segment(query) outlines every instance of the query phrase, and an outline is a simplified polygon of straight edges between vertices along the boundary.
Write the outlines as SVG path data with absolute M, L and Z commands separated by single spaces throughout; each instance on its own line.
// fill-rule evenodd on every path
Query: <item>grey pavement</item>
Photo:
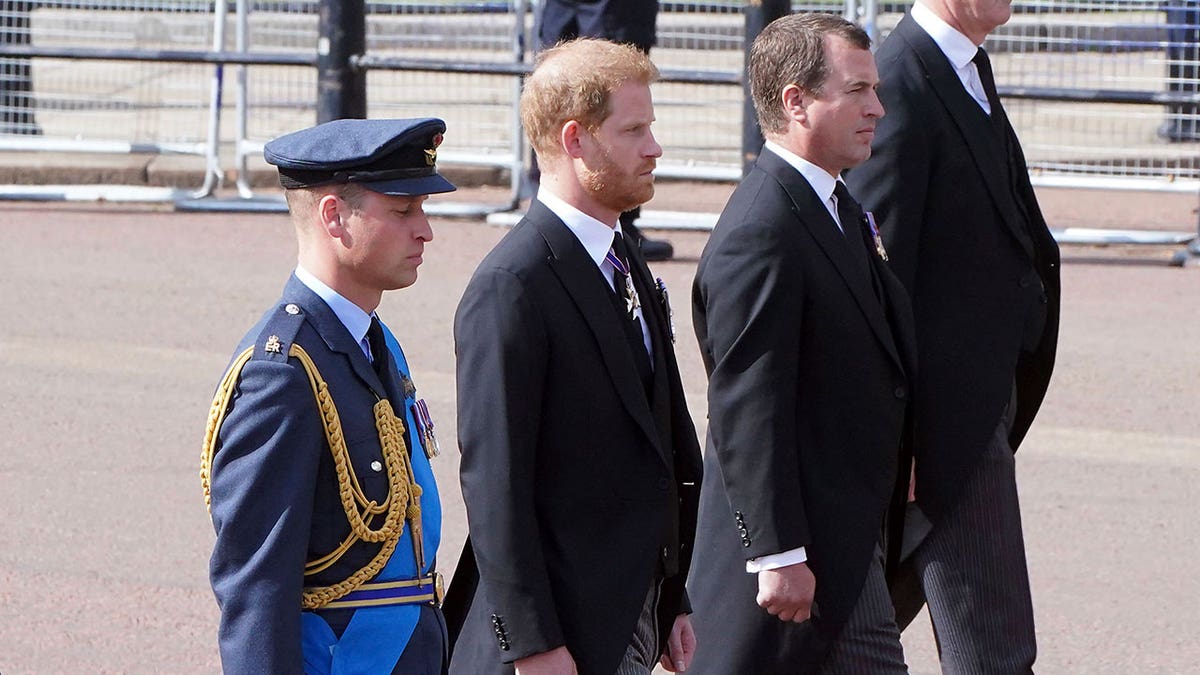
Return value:
M 209 398 L 236 341 L 275 298 L 294 262 L 295 246 L 284 216 L 229 213 L 174 213 L 165 205 L 5 203 L 0 232 L 0 512 L 0 673 L 218 673 L 215 644 L 217 612 L 205 575 L 212 538 L 198 484 L 199 449 Z M 1064 314 L 1059 366 L 1043 411 L 1018 459 L 1043 674 L 1193 673 L 1200 658 L 1197 499 L 1200 480 L 1200 383 L 1200 320 L 1197 269 L 1166 266 L 1177 246 L 1064 246 Z M 447 513 L 441 568 L 452 571 L 465 530 L 454 449 L 454 380 L 450 320 L 469 273 L 504 230 L 474 221 L 440 219 L 417 287 L 387 296 L 380 311 L 404 342 L 419 386 L 432 407 L 445 453 L 435 464 Z M 1013 113 L 1031 120 L 1025 144 L 1042 152 L 1106 162 L 1117 156 L 1161 156 L 1166 161 L 1193 161 L 1195 144 L 1167 146 L 1152 138 L 1161 107 L 1053 106 Z M 196 157 L 0 152 L 0 184 L 114 184 L 192 188 L 202 183 L 204 166 Z M 1197 196 L 1193 193 L 1039 189 L 1050 226 L 1196 232 Z M 735 158 L 737 90 L 670 86 L 660 92 L 664 144 L 699 158 Z M 377 80 L 382 112 L 419 114 L 388 99 L 405 90 L 447 107 L 452 129 L 503 141 L 506 83 L 442 93 L 437 79 Z M 675 243 L 677 259 L 653 265 L 672 289 L 685 391 L 703 435 L 706 386 L 687 307 L 691 278 L 706 236 L 697 232 L 656 232 Z M 997 66 L 1032 77 L 1063 73 L 1101 83 L 1108 67 L 1094 55 L 1004 53 Z M 663 182 L 648 209 L 710 215 L 721 210 L 732 183 Z M 445 171 L 467 188 L 449 199 L 503 205 L 509 198 L 503 169 L 445 166 Z M 290 105 L 303 80 L 286 91 L 279 109 L 263 109 L 258 136 L 311 122 L 311 110 Z M 938 673 L 929 624 L 922 618 L 903 637 L 914 674 Z M 56 62 L 40 73 L 69 87 L 76 77 L 105 87 L 98 66 Z M 1162 63 L 1146 59 L 1121 72 L 1128 82 L 1161 80 Z M 175 135 L 198 132 L 192 113 L 149 120 Z M 266 195 L 276 194 L 274 172 L 255 160 L 250 181 Z M 668 41 L 655 55 L 671 66 L 689 64 L 687 51 Z M 169 68 L 155 73 L 156 82 L 204 76 L 205 71 Z M 43 120 L 49 131 L 74 129 L 65 108 Z M 465 106 L 472 94 L 500 102 L 482 109 Z M 1026 33 L 1044 31 L 1033 18 L 1021 19 Z M 283 72 L 256 70 L 264 84 Z M 727 53 L 703 67 L 726 67 Z M 698 90 L 709 100 L 707 109 L 693 101 Z
M 282 215 L 177 213 L 155 206 L 8 203 L 0 228 L 0 464 L 0 673 L 216 673 L 216 608 L 205 576 L 212 535 L 198 483 L 199 447 L 211 394 L 238 338 L 276 297 L 296 258 L 290 227 Z M 1018 459 L 1043 674 L 1192 673 L 1200 656 L 1196 509 L 1200 467 L 1200 435 L 1194 422 L 1200 405 L 1200 323 L 1197 268 L 1168 268 L 1171 247 L 1064 247 L 1064 314 L 1059 366 L 1043 411 Z M 419 387 L 433 410 L 445 452 L 435 465 L 447 514 L 441 568 L 452 571 L 466 529 L 456 475 L 451 321 L 455 305 L 474 265 L 505 231 L 473 221 L 439 219 L 417 286 L 386 296 L 380 311 L 404 342 Z M 1195 222 L 1195 196 L 1043 190 L 1040 197 L 1052 223 L 1173 229 Z M 671 232 L 678 257 L 653 266 L 673 290 L 679 354 L 689 404 L 703 434 L 706 387 L 687 307 L 691 277 L 706 237 L 702 232 Z M 732 185 L 663 183 L 652 205 L 667 210 L 720 208 Z M 918 622 L 904 636 L 914 673 L 937 673 L 933 640 L 926 624 Z M 491 199 L 497 188 L 464 189 L 470 199 Z

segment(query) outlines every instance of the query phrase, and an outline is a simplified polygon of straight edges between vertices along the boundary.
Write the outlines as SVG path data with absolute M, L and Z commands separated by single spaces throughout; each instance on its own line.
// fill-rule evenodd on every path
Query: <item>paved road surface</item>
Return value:
M 175 214 L 155 208 L 57 204 L 6 204 L 0 231 L 0 661 L 1 673 L 212 673 L 220 670 L 215 649 L 216 610 L 205 574 L 212 537 L 197 478 L 200 441 L 211 393 L 236 341 L 276 296 L 295 261 L 289 222 L 281 215 Z M 1042 415 L 1018 461 L 1041 650 L 1041 673 L 1188 673 L 1200 659 L 1197 505 L 1200 501 L 1200 311 L 1200 270 L 1165 267 L 1171 249 L 1070 247 L 1064 250 L 1064 311 L 1059 368 Z M 448 514 L 442 568 L 452 570 L 465 529 L 456 473 L 451 317 L 469 272 L 504 231 L 474 222 L 439 221 L 417 287 L 387 296 L 379 311 L 405 344 L 418 384 L 436 416 L 445 453 L 435 464 Z M 1043 200 L 1053 225 L 1131 226 L 1187 231 L 1195 225 L 1195 197 L 1044 191 Z M 704 380 L 687 306 L 691 278 L 706 236 L 700 233 L 670 233 L 680 256 L 654 266 L 674 292 L 679 353 L 688 397 L 698 423 L 705 419 Z M 654 209 L 719 208 L 729 185 L 663 185 Z M 936 656 L 927 624 L 916 624 L 904 638 L 914 673 L 937 673 Z M 503 191 L 468 194 L 503 201 Z

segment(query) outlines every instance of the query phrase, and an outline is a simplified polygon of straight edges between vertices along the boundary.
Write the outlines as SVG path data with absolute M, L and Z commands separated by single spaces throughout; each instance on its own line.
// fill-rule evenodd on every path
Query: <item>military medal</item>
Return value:
M 669 300 L 669 295 L 666 287 L 661 277 L 656 277 L 656 286 L 659 296 L 660 301 L 663 307 L 667 322 L 670 339 L 673 345 L 676 340 L 674 323 L 673 322 L 673 312 Z
M 889 260 L 887 253 L 885 249 L 877 226 L 872 212 L 866 211 L 865 215 L 875 247 L 877 253 L 884 262 Z
M 630 274 L 630 270 L 620 259 L 611 247 L 605 258 L 624 278 L 624 295 L 628 317 L 632 320 L 636 319 L 635 310 L 642 306 L 639 299 Z
M 434 425 L 427 405 L 423 399 L 419 399 L 414 404 L 414 413 L 420 427 L 427 458 L 431 459 L 440 455 L 440 449 L 434 431 Z
M 640 307 L 640 302 L 636 290 L 630 277 L 626 274 L 625 278 L 626 294 L 626 309 L 631 319 L 635 319 L 635 310 Z
M 421 440 L 427 459 L 431 459 L 441 454 L 434 432 L 434 425 L 427 406 L 423 399 L 417 399 L 411 404 L 410 411 L 417 427 L 417 432 Z

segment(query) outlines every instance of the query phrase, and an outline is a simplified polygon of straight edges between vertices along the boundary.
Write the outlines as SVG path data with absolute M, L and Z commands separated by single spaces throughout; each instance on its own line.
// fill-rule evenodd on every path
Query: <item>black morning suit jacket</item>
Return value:
M 464 293 L 455 320 L 462 486 L 474 556 L 465 555 L 451 584 L 447 607 L 471 605 L 452 659 L 451 674 L 464 675 L 511 672 L 514 660 L 566 644 L 582 675 L 612 675 L 627 648 L 653 579 L 665 574 L 658 614 L 663 643 L 676 615 L 689 609 L 683 588 L 691 558 L 702 465 L 694 427 L 686 406 L 665 313 L 645 263 L 632 246 L 629 259 L 653 341 L 654 375 L 649 400 L 605 279 L 580 242 L 550 210 L 535 200 L 524 218 L 481 263 Z M 477 562 L 478 588 L 473 588 L 470 568 Z
M 694 287 L 693 308 L 696 330 L 709 378 L 709 436 L 696 546 L 698 553 L 689 584 L 699 648 L 690 673 L 780 675 L 814 672 L 858 599 L 897 482 L 911 373 L 916 370 L 910 308 L 905 292 L 873 247 L 867 252 L 886 299 L 881 305 L 866 271 L 852 255 L 851 245 L 863 246 L 861 224 L 848 221 L 845 237 L 806 179 L 779 156 L 765 149 L 725 208 L 702 255 Z M 744 570 L 747 559 L 791 550 L 804 545 L 816 583 L 814 620 L 799 624 L 781 622 L 756 604 L 757 576 Z
M 1002 134 L 965 89 L 942 51 L 907 14 L 875 54 L 881 78 L 879 94 L 887 114 L 877 124 L 871 159 L 848 173 L 847 182 L 862 204 L 876 214 L 895 271 L 913 298 L 921 367 L 915 402 L 916 493 L 919 506 L 935 523 L 951 505 L 977 463 L 1012 396 L 1015 382 L 1017 406 L 1009 440 L 1014 450 L 1028 431 L 1047 389 L 1055 358 L 1060 298 L 1059 253 L 1038 206 L 1016 134 L 1005 119 Z

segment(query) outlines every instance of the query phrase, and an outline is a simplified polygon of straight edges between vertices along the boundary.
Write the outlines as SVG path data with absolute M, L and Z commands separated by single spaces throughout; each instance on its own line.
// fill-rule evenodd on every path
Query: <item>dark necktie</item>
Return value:
M 979 48 L 972 60 L 977 67 L 978 74 L 991 110 L 991 119 L 998 128 L 1003 128 L 1002 120 L 1005 114 L 999 98 L 989 57 L 983 48 Z
M 647 392 L 651 390 L 653 372 L 645 346 L 641 323 L 631 309 L 636 303 L 637 293 L 633 285 L 632 270 L 629 265 L 628 249 L 622 234 L 616 234 L 608 258 L 613 267 L 614 307 L 617 311 L 620 322 L 640 377 Z
M 872 242 L 865 222 L 866 217 L 860 205 L 854 200 L 845 184 L 840 180 L 835 183 L 834 194 L 837 198 L 837 211 L 844 235 L 860 273 L 871 285 L 878 299 L 882 302 L 883 298 L 881 284 L 870 262 Z
M 980 78 L 992 110 L 991 121 L 1000 137 L 1005 155 L 1005 163 L 1004 167 L 1015 202 L 1020 211 L 1026 227 L 1028 228 L 1029 219 L 1027 209 L 1018 184 L 1021 177 L 1015 151 L 1017 141 L 1007 128 L 1006 113 L 1000 102 L 989 57 L 984 49 L 979 48 L 972 61 L 976 64 Z
M 376 316 L 372 315 L 370 324 L 366 336 L 371 351 L 372 365 L 382 381 L 387 383 L 387 348 L 381 324 Z
M 863 275 L 869 275 L 869 263 L 866 250 L 862 241 L 862 221 L 865 217 L 860 205 L 854 200 L 845 184 L 840 180 L 835 183 L 834 194 L 836 198 L 838 216 L 844 236 L 857 265 Z

